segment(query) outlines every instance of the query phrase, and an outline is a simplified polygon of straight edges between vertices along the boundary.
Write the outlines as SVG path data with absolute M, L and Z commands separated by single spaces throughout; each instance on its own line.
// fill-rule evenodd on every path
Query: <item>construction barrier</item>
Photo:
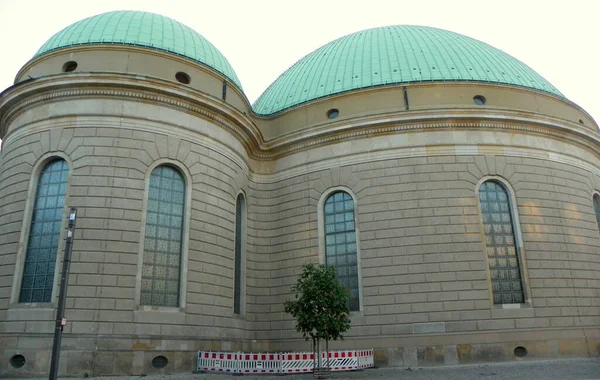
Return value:
M 313 372 L 315 358 L 313 353 L 309 352 L 291 353 L 243 353 L 199 351 L 197 357 L 197 370 L 201 372 L 216 372 L 238 374 L 281 374 Z M 321 358 L 323 367 L 329 367 L 331 371 L 348 371 L 366 369 L 374 366 L 373 354 L 372 350 L 334 350 L 327 353 L 323 352 Z
M 257 354 L 251 353 L 247 354 L 243 353 L 237 355 L 240 357 L 238 369 L 237 373 L 250 374 L 267 374 L 280 373 L 281 359 L 281 354 L 261 353 Z
M 280 373 L 297 373 L 312 372 L 313 370 L 314 354 L 311 352 L 303 352 L 299 353 L 282 353 L 281 369 Z
M 359 350 L 357 351 L 358 355 L 358 368 L 361 369 L 369 368 L 374 367 L 374 362 L 373 351 L 372 349 L 370 350 Z
M 240 360 L 240 353 L 216 352 L 212 352 L 198 351 L 197 365 L 198 371 L 213 372 L 238 373 L 238 364 Z
M 322 353 L 322 363 L 323 367 L 329 367 L 331 371 L 348 371 L 355 370 L 359 369 L 358 362 L 358 352 L 354 350 L 345 350 L 343 351 L 329 351 L 329 362 L 327 362 L 327 356 L 325 352 Z

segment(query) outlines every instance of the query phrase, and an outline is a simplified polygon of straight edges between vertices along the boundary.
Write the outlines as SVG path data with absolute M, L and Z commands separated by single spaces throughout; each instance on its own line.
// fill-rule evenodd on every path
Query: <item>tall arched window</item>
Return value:
M 245 200 L 243 195 L 239 194 L 236 201 L 235 239 L 234 277 L 234 314 L 242 314 L 243 282 L 243 271 L 244 253 L 243 255 L 244 247 L 244 228 L 246 216 L 245 209 Z
M 23 276 L 20 291 L 19 302 L 29 303 L 38 302 L 50 302 L 53 288 L 55 269 L 65 198 L 69 168 L 65 160 L 57 159 L 48 163 L 41 171 L 36 191 L 34 207 L 31 222 L 25 259 Z
M 600 230 L 600 195 L 596 193 L 596 194 L 593 195 L 593 203 L 596 219 L 599 230 Z
M 356 311 L 360 310 L 357 252 L 354 205 L 354 200 L 347 192 L 339 191 L 330 195 L 325 202 L 324 206 L 325 230 L 325 261 L 327 266 L 334 266 L 336 269 L 337 277 L 342 286 L 348 290 L 349 294 L 349 307 L 351 311 Z
M 501 183 L 493 180 L 488 180 L 481 184 L 479 191 L 479 196 L 485 236 L 485 242 L 491 281 L 494 304 L 524 303 L 524 291 L 522 282 L 518 248 L 514 228 L 514 220 L 508 193 Z
M 145 230 L 140 304 L 142 305 L 179 307 L 183 224 L 185 191 L 185 184 L 182 175 L 173 167 L 162 165 L 154 169 L 151 174 L 149 188 Z

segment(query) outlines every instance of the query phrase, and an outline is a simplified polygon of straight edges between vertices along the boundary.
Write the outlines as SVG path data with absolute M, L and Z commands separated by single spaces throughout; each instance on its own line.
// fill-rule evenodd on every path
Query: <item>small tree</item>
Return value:
M 301 332 L 306 341 L 311 339 L 317 352 L 318 367 L 321 368 L 320 342 L 321 338 L 325 341 L 343 339 L 343 333 L 350 329 L 350 324 L 347 291 L 341 286 L 336 277 L 335 268 L 331 266 L 307 264 L 303 267 L 303 271 L 295 285 L 291 289 L 295 296 L 294 300 L 284 302 L 285 311 L 291 314 L 296 320 L 296 331 Z

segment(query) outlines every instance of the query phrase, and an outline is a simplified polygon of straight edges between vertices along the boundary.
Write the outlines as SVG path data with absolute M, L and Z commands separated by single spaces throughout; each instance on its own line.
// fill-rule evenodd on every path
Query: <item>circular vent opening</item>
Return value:
M 181 72 L 177 72 L 175 75 L 176 80 L 184 84 L 189 84 L 191 80 L 189 75 L 187 73 Z
M 339 110 L 337 109 L 329 109 L 331 110 L 327 111 L 327 115 L 328 119 L 334 119 L 338 117 L 339 115 Z
M 10 358 L 10 363 L 13 368 L 20 368 L 24 366 L 26 362 L 25 356 L 19 354 L 17 355 L 15 355 Z
M 153 368 L 160 369 L 165 368 L 168 364 L 168 359 L 164 356 L 157 356 L 152 359 L 152 363 L 151 363 Z
M 64 72 L 70 72 L 74 71 L 77 67 L 78 66 L 77 62 L 73 61 L 68 61 L 63 65 L 62 70 Z
M 473 100 L 476 105 L 484 105 L 486 102 L 486 98 L 484 96 L 480 95 L 477 95 L 473 97 Z
M 514 349 L 514 355 L 519 358 L 525 357 L 527 354 L 527 350 L 526 348 L 522 346 L 519 346 Z

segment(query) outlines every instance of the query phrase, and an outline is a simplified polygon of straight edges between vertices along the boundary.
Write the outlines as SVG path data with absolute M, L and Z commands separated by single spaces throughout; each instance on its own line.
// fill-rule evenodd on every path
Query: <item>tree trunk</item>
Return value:
M 317 367 L 320 369 L 322 366 L 322 359 L 320 343 L 320 338 L 317 338 L 317 356 L 318 354 L 317 363 Z
M 330 370 L 328 366 L 329 362 L 328 353 L 328 340 L 326 340 L 327 362 L 327 366 L 324 365 L 322 358 L 321 348 L 320 343 L 320 338 L 317 337 L 316 342 L 317 354 L 316 352 L 317 358 L 317 366 L 313 370 L 313 377 L 316 379 L 329 379 L 330 374 Z
M 326 366 L 328 370 L 330 368 L 329 351 L 328 344 L 329 340 L 327 338 L 326 343 L 326 347 L 325 351 L 326 355 Z
M 316 340 L 314 336 L 312 337 L 313 353 L 313 371 L 317 366 L 316 362 L 317 358 L 317 354 L 316 350 L 317 350 L 316 344 Z

